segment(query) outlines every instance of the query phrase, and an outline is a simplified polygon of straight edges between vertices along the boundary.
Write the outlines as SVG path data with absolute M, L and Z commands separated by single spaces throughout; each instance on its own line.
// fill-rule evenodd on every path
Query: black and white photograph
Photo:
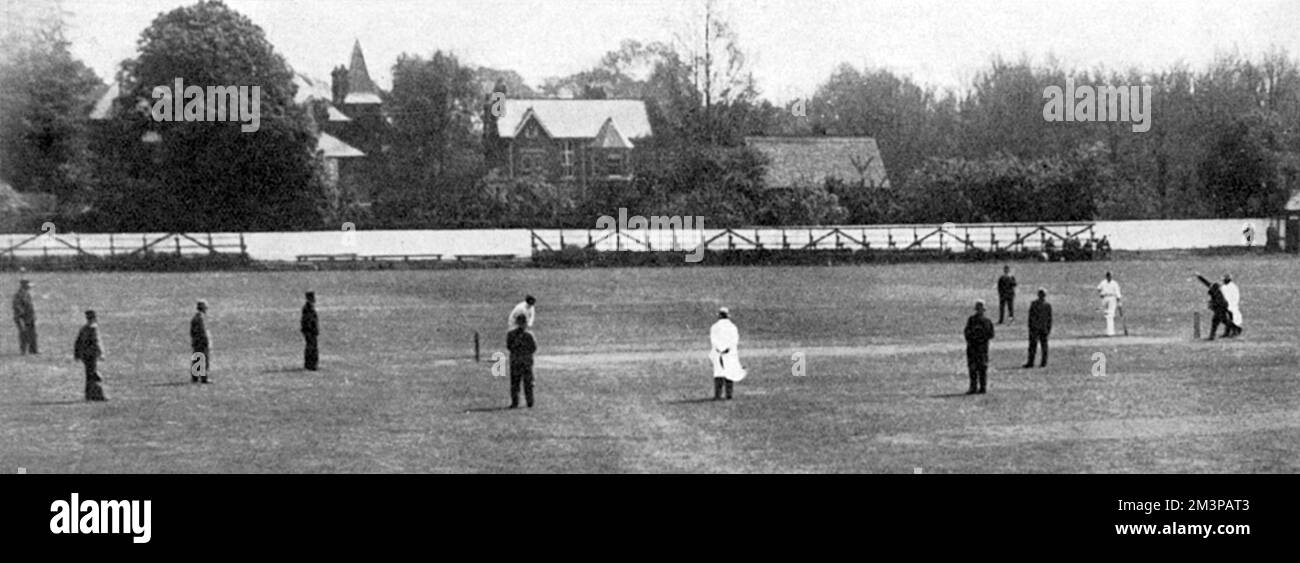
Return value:
M 0 322 L 0 474 L 901 474 L 1297 474 L 1300 466 L 1300 4 L 1291 0 L 1125 1 L 1009 0 L 4 0 L 0 33 L 0 287 L 11 294 L 13 324 Z M 68 514 L 51 531 L 77 532 L 75 499 Z M 1120 516 L 1147 499 L 1106 499 Z

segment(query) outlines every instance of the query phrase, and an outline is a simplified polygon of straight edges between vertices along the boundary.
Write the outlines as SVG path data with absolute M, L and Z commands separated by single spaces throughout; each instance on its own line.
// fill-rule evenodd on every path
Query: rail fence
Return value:
M 1096 243 L 1095 222 L 1063 222 L 1059 223 L 1002 223 L 919 225 L 884 225 L 840 227 L 767 227 L 690 230 L 668 229 L 645 229 L 531 230 L 533 254 L 573 247 L 603 251 L 690 251 L 702 246 L 709 251 L 738 250 L 887 250 L 904 252 L 916 250 L 985 251 L 1041 251 L 1051 248 L 1062 249 L 1069 240 L 1079 244 Z

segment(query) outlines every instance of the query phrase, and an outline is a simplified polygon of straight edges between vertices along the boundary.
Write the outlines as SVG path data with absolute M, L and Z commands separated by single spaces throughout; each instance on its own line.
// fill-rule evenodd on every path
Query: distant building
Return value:
M 330 84 L 296 71 L 292 77 L 297 90 L 294 100 L 297 105 L 320 110 L 312 114 L 318 132 L 317 149 L 324 162 L 324 174 L 330 190 L 339 199 L 367 205 L 371 197 L 366 182 L 355 177 L 366 175 L 370 159 L 366 156 L 383 150 L 388 121 L 383 113 L 381 90 L 371 81 L 359 41 L 354 44 L 349 67 L 338 66 L 333 72 Z M 101 87 L 89 115 L 91 122 L 113 119 L 119 110 L 114 103 L 121 93 L 120 84 L 116 83 Z M 140 138 L 143 143 L 165 142 L 165 128 L 149 131 Z M 149 102 L 141 101 L 147 107 Z
M 791 188 L 821 185 L 828 178 L 835 177 L 851 185 L 861 181 L 868 187 L 888 187 L 889 183 L 884 164 L 876 140 L 869 137 L 745 137 L 746 144 L 762 153 L 771 160 L 765 180 L 768 188 Z
M 584 187 L 595 181 L 626 181 L 632 178 L 637 140 L 651 137 L 652 133 L 644 102 L 636 100 L 508 99 L 501 100 L 499 117 L 494 115 L 492 99 L 490 94 L 484 108 L 484 141 L 488 167 L 509 178 L 536 177 L 552 183 Z

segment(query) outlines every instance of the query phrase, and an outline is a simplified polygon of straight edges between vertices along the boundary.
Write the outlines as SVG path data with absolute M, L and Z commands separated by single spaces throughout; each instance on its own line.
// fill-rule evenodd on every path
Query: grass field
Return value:
M 968 397 L 961 330 L 975 298 L 996 302 L 997 264 L 918 264 L 862 267 L 399 271 L 183 274 L 33 273 L 42 355 L 19 357 L 12 323 L 0 329 L 0 472 L 30 472 L 915 472 L 1295 472 L 1300 470 L 1300 378 L 1296 348 L 1300 319 L 1300 262 L 1283 256 L 1055 264 L 1016 264 L 1021 292 L 1015 325 L 1001 326 L 991 352 L 989 394 Z M 506 410 L 508 379 L 491 376 L 492 353 L 503 349 L 507 312 L 526 292 L 538 296 L 538 409 Z M 1213 278 L 1231 270 L 1242 285 L 1246 333 L 1237 341 L 1192 341 L 1191 313 L 1205 308 L 1206 292 L 1191 276 L 1197 270 Z M 750 373 L 731 402 L 712 403 L 707 332 L 720 305 L 729 306 L 741 331 L 741 356 Z M 108 358 L 102 365 L 109 403 L 81 402 L 83 375 L 70 353 L 83 308 L 97 308 Z M 1038 285 L 1047 287 L 1056 312 L 1049 368 L 1024 371 L 1028 296 Z M 214 344 L 213 386 L 188 383 L 188 322 L 197 298 L 208 299 Z M 322 371 L 301 372 L 302 337 L 296 332 L 302 291 L 316 290 L 322 327 Z M 1129 337 L 1104 338 L 1094 287 L 1108 268 L 1123 286 Z M 472 333 L 484 334 L 483 363 L 472 359 Z M 792 376 L 793 353 L 804 352 L 806 377 Z M 1093 376 L 1097 352 L 1105 355 L 1105 376 Z

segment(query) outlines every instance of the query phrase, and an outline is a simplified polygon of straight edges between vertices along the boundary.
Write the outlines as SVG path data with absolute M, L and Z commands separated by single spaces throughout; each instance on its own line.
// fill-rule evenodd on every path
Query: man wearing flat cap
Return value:
M 23 278 L 20 282 L 20 288 L 13 298 L 12 303 L 15 323 L 17 327 L 20 343 L 20 353 L 24 355 L 28 353 L 38 354 L 37 344 L 36 317 L 30 290 L 30 281 Z
M 84 363 L 86 381 L 85 386 L 85 401 L 107 401 L 101 384 L 103 380 L 97 370 L 97 365 L 104 357 L 104 349 L 100 340 L 95 310 L 85 310 L 86 324 L 81 328 L 74 345 L 74 357 Z
M 318 339 L 319 331 L 318 318 L 315 308 L 315 293 L 310 291 L 306 293 L 306 302 L 302 309 L 300 328 L 305 340 L 304 365 L 305 370 L 314 371 L 318 369 L 319 352 L 318 347 Z
M 989 341 L 994 338 L 994 325 L 985 315 L 985 302 L 978 299 L 975 303 L 975 313 L 969 317 L 965 329 L 964 334 L 967 345 L 967 357 L 970 385 L 967 394 L 986 393 L 986 388 Z
M 196 305 L 197 313 L 192 317 L 190 331 L 192 351 L 190 374 L 192 383 L 209 383 L 209 377 L 211 353 L 211 338 L 206 326 L 207 302 L 201 300 Z

